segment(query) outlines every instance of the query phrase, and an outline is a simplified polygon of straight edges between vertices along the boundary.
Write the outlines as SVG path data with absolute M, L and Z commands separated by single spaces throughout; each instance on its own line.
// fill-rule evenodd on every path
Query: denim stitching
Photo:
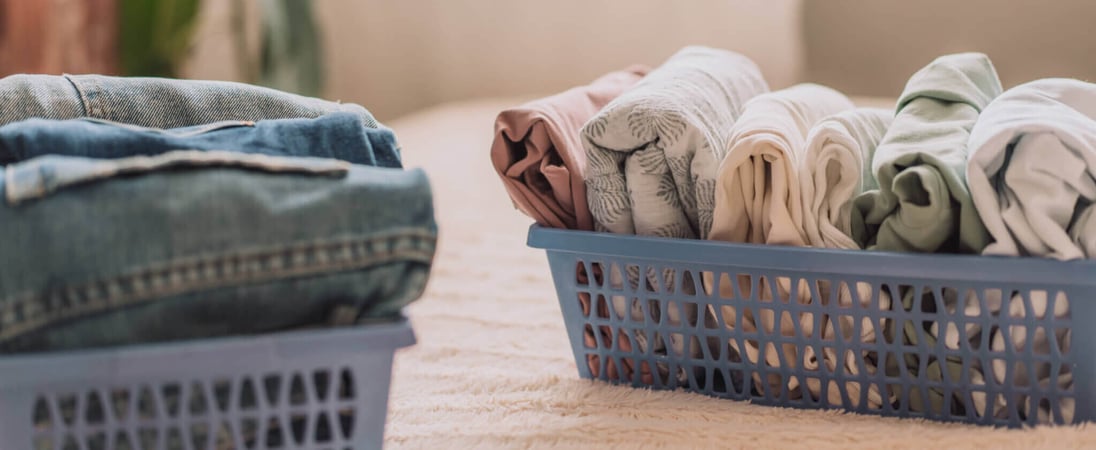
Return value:
M 31 292 L 12 297 L 0 311 L 0 343 L 57 322 L 100 312 L 108 307 L 129 306 L 157 298 L 247 283 L 266 282 L 321 273 L 351 270 L 396 261 L 429 263 L 433 258 L 436 240 L 435 233 L 419 229 L 405 229 L 379 236 L 332 241 L 320 241 L 293 246 L 230 254 L 189 258 L 139 270 L 127 274 L 77 285 L 58 287 L 46 292 Z
M 101 112 L 94 108 L 90 98 L 80 84 L 69 74 L 64 74 L 63 76 L 73 87 L 77 93 L 84 111 L 84 115 L 88 117 L 97 117 L 101 115 Z
M 138 132 L 151 133 L 174 137 L 193 137 L 230 128 L 249 127 L 253 128 L 257 125 L 255 121 L 245 120 L 224 120 L 183 128 L 194 128 L 186 132 L 177 131 L 173 129 L 168 129 L 144 126 L 120 122 L 113 120 L 95 117 L 85 117 L 78 119 L 89 123 L 100 124 L 120 128 L 125 130 Z
M 66 176 L 57 176 L 58 170 L 54 170 L 57 162 L 48 155 L 6 166 L 5 183 L 5 199 L 9 205 L 14 206 L 42 198 L 73 187 L 129 175 L 149 174 L 181 168 L 199 168 L 203 169 L 226 168 L 255 171 L 267 174 L 298 174 L 338 178 L 345 178 L 351 165 L 342 160 L 302 157 L 290 157 L 219 150 L 189 150 L 183 149 L 150 156 L 140 155 L 109 160 L 94 160 L 78 157 L 61 157 L 61 161 L 80 161 L 81 165 L 69 165 Z

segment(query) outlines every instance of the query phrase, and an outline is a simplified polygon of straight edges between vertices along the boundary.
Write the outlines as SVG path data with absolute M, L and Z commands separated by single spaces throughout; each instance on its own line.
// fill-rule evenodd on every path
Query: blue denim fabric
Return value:
M 401 167 L 394 134 L 390 130 L 363 127 L 357 115 L 349 113 L 333 113 L 313 119 L 264 120 L 257 122 L 232 120 L 184 128 L 167 129 L 149 128 L 92 119 L 58 120 L 32 119 L 0 126 L 0 166 L 46 154 L 111 158 L 141 155 L 153 155 L 180 149 L 207 150 L 226 150 L 275 155 L 333 158 L 357 164 L 382 167 Z
M 308 326 L 334 325 L 397 316 L 401 307 L 421 295 L 435 250 L 436 233 L 430 188 L 423 172 L 362 166 L 331 159 L 288 157 L 217 151 L 176 151 L 158 155 L 105 159 L 49 155 L 6 166 L 0 178 L 0 228 L 4 237 L 0 267 L 0 352 L 55 351 L 114 345 L 265 332 Z
M 364 125 L 373 128 L 382 127 L 366 109 L 356 104 L 332 102 L 234 82 L 182 80 L 160 78 L 118 77 L 95 75 L 14 75 L 0 79 L 0 125 L 36 117 L 61 120 L 88 117 L 154 128 L 180 128 L 228 120 L 253 121 L 294 118 L 313 118 L 335 112 L 348 112 L 358 115 Z

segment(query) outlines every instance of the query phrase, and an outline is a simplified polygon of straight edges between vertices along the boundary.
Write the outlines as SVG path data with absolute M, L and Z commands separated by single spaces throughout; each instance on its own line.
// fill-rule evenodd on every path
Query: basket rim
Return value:
M 416 340 L 410 321 L 403 317 L 391 322 L 366 324 L 347 327 L 285 331 L 276 333 L 234 336 L 68 351 L 0 355 L 0 389 L 40 382 L 72 382 L 95 379 L 111 374 L 144 372 L 157 373 L 165 371 L 159 365 L 174 365 L 173 361 L 199 359 L 204 360 L 243 354 L 262 362 L 286 358 L 320 358 L 340 354 L 345 356 L 347 352 L 366 353 L 391 352 L 414 344 Z M 229 366 L 245 361 L 225 361 Z M 202 372 L 199 366 L 193 372 Z
M 1066 286 L 1096 286 L 1096 261 L 1084 260 L 1063 261 L 1043 258 L 986 255 L 924 254 L 783 246 L 614 234 L 579 230 L 555 229 L 533 224 L 528 229 L 527 246 L 555 253 L 606 256 L 691 265 L 707 265 L 725 268 L 738 267 L 751 270 L 800 271 L 843 277 L 879 277 L 956 282 L 961 284 L 980 283 L 1014 283 L 1047 284 L 1048 288 Z M 709 270 L 702 267 L 695 270 Z

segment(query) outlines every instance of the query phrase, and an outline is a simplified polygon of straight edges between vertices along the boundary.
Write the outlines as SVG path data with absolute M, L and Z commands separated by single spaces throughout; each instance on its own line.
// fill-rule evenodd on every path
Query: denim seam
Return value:
M 84 110 L 84 116 L 89 117 L 96 117 L 96 114 L 93 114 L 91 103 L 88 97 L 80 85 L 70 74 L 64 74 L 63 76 L 73 87 L 81 101 L 81 105 Z
M 0 343 L 49 325 L 56 321 L 73 319 L 100 312 L 111 307 L 130 306 L 158 298 L 249 283 L 275 281 L 310 275 L 351 270 L 397 261 L 430 263 L 434 257 L 436 234 L 420 229 L 405 229 L 378 236 L 330 241 L 320 241 L 297 245 L 178 260 L 158 266 L 141 269 L 127 274 L 69 286 L 62 286 L 46 292 L 33 292 L 11 297 L 0 313 Z M 16 312 L 19 308 L 24 319 L 15 325 Z

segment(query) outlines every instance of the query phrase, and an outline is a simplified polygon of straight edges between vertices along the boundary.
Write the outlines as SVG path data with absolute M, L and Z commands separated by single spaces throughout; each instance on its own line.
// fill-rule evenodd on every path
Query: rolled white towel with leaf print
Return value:
M 617 233 L 679 238 L 705 238 L 711 226 L 716 168 L 723 155 L 725 142 L 742 106 L 752 97 L 769 90 L 755 63 L 740 54 L 706 47 L 692 46 L 680 50 L 630 89 L 612 101 L 583 127 L 581 135 L 587 158 L 585 177 L 588 201 L 596 230 Z M 681 334 L 671 334 L 668 343 L 656 332 L 649 352 L 656 355 L 684 355 L 686 345 Z M 680 310 L 652 308 L 650 314 L 657 318 L 664 314 L 671 325 L 695 320 L 705 312 L 694 305 Z M 672 270 L 658 275 L 653 268 L 646 271 L 644 283 L 672 291 Z M 633 315 L 638 299 L 614 298 L 614 308 L 619 316 Z M 634 352 L 648 353 L 647 335 L 640 331 L 633 334 Z M 640 286 L 640 270 L 633 266 L 624 274 L 632 286 Z M 668 364 L 658 363 L 654 369 L 663 381 L 670 375 Z M 688 357 L 697 357 L 702 350 L 691 346 Z M 654 374 L 646 374 L 640 366 L 641 380 L 652 380 Z M 673 375 L 682 383 L 687 375 L 680 371 Z
M 589 204 L 597 229 L 617 233 L 682 238 L 705 238 L 711 228 L 716 170 L 725 150 L 725 143 L 743 105 L 751 98 L 769 90 L 756 63 L 741 54 L 705 47 L 691 46 L 683 48 L 634 86 L 609 104 L 583 127 L 582 138 L 589 162 L 585 176 Z

